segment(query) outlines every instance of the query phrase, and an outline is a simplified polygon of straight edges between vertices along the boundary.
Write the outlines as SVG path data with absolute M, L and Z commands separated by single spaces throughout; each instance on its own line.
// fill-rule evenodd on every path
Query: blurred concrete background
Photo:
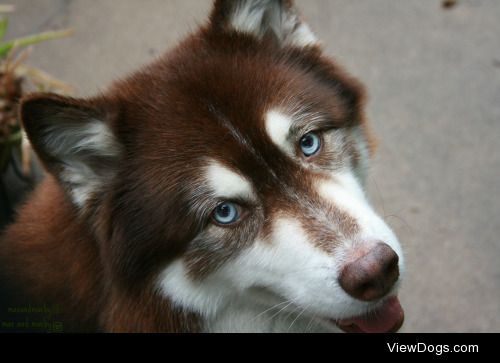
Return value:
M 406 249 L 408 265 L 406 282 L 401 295 L 407 313 L 406 332 L 500 332 L 500 3 L 496 0 L 459 0 L 456 7 L 444 11 L 439 0 L 297 0 L 304 15 L 324 43 L 326 50 L 366 84 L 371 95 L 368 112 L 382 143 L 370 177 L 370 194 L 378 209 L 395 229 Z M 210 4 L 209 0 L 11 0 L 18 10 L 11 18 L 10 37 L 68 26 L 76 28 L 75 38 L 37 46 L 30 62 L 77 87 L 79 95 L 89 95 L 101 89 L 114 79 L 155 57 L 205 20 Z

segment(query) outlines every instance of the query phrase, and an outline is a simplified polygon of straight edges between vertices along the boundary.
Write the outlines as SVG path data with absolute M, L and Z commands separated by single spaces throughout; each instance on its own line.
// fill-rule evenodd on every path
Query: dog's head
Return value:
M 399 328 L 403 315 L 395 294 L 403 264 L 400 246 L 392 231 L 372 209 L 362 188 L 373 144 L 363 113 L 363 87 L 323 55 L 316 37 L 300 17 L 290 0 L 217 0 L 208 24 L 158 61 L 113 86 L 106 94 L 86 101 L 47 95 L 34 95 L 22 104 L 22 119 L 33 146 L 48 169 L 64 187 L 81 217 L 93 228 L 110 275 L 117 284 L 133 291 L 154 287 L 177 306 L 208 318 L 216 316 L 229 305 L 241 300 L 266 307 L 291 305 L 308 315 L 363 331 L 388 331 Z M 374 318 L 364 315 L 375 310 Z

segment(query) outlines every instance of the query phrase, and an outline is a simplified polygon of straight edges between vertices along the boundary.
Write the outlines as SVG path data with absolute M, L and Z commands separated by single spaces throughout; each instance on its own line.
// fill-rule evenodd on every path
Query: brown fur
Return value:
M 176 310 L 169 302 L 156 295 L 153 285 L 155 276 L 173 259 L 184 254 L 193 277 L 201 279 L 232 257 L 259 233 L 259 227 L 269 231 L 268 216 L 291 202 L 290 196 L 275 190 L 294 190 L 296 194 L 312 195 L 312 189 L 302 169 L 273 145 L 263 131 L 263 116 L 270 106 L 287 108 L 290 104 L 306 105 L 306 109 L 319 110 L 328 116 L 328 128 L 366 127 L 362 109 L 365 97 L 362 86 L 323 55 L 319 47 L 297 48 L 278 48 L 274 39 L 258 40 L 249 35 L 229 31 L 224 20 L 230 6 L 228 1 L 217 1 L 211 24 L 190 37 L 159 60 L 117 83 L 101 97 L 83 101 L 44 95 L 29 97 L 23 104 L 23 120 L 35 149 L 53 177 L 49 176 L 20 211 L 16 224 L 9 228 L 1 240 L 0 259 L 4 276 L 24 287 L 28 296 L 60 304 L 78 330 L 99 330 L 116 332 L 199 331 L 203 326 L 195 314 Z M 89 161 L 99 170 L 114 169 L 115 176 L 110 184 L 96 193 L 82 210 L 76 210 L 64 192 L 69 188 L 59 176 L 64 165 L 46 154 L 41 135 L 44 123 L 49 122 L 48 107 L 62 120 L 70 118 L 79 122 L 89 118 L 101 119 L 110 126 L 122 148 L 119 159 L 96 158 Z M 245 224 L 245 239 L 234 239 L 227 230 L 221 240 L 231 241 L 216 249 L 205 247 L 215 245 L 206 233 L 210 215 L 189 208 L 190 190 L 182 187 L 197 179 L 203 161 L 201 156 L 209 156 L 252 178 L 251 182 L 259 187 L 258 194 L 263 207 L 248 206 L 253 218 Z M 333 231 L 339 226 L 338 234 L 352 236 L 358 228 L 353 220 L 339 211 L 330 210 L 327 215 L 333 222 L 329 228 L 313 223 L 308 227 L 317 238 L 318 247 L 331 251 L 337 237 Z M 334 161 L 322 159 L 309 171 L 315 176 Z M 202 202 L 208 211 L 217 205 L 208 199 Z M 357 155 L 351 150 L 349 157 Z
M 90 235 L 84 223 L 78 221 L 77 215 L 60 188 L 52 177 L 47 177 L 35 192 L 30 202 L 19 211 L 19 217 L 16 224 L 11 227 L 1 239 L 0 258 L 5 279 L 15 282 L 18 292 L 24 293 L 28 298 L 22 299 L 23 306 L 29 304 L 33 306 L 49 303 L 57 303 L 71 318 L 65 321 L 66 326 L 71 328 L 77 322 L 79 330 L 94 330 L 98 328 L 98 316 L 106 297 L 103 284 L 103 270 L 99 258 L 97 243 Z

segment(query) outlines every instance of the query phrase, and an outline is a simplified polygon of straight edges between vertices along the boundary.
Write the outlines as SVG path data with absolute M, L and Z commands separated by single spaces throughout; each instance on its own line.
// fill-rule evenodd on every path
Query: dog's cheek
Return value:
M 157 277 L 157 287 L 162 296 L 170 300 L 176 305 L 186 309 L 194 311 L 206 317 L 214 316 L 218 310 L 218 308 L 232 299 L 232 297 L 245 289 L 242 285 L 247 276 L 252 276 L 250 265 L 240 263 L 257 242 L 254 236 L 258 234 L 258 223 L 254 221 L 245 227 L 247 232 L 220 228 L 212 226 L 189 243 L 184 254 L 176 260 L 166 266 Z
M 213 225 L 208 227 L 205 231 L 190 243 L 184 257 L 189 276 L 194 280 L 200 281 L 221 268 L 229 261 L 234 259 L 253 245 L 256 241 L 259 231 L 260 222 L 258 216 L 253 216 L 237 226 L 225 228 Z
M 336 268 L 334 258 L 310 243 L 310 237 L 302 227 L 301 223 L 294 218 L 284 217 L 274 221 L 271 230 L 263 236 L 259 237 L 253 245 L 224 268 L 224 273 L 234 279 L 241 290 L 251 287 L 265 287 L 284 299 L 297 301 L 306 306 L 312 303 L 311 297 L 317 297 L 324 302 L 329 300 L 332 295 L 325 290 L 325 281 L 330 279 L 335 280 Z

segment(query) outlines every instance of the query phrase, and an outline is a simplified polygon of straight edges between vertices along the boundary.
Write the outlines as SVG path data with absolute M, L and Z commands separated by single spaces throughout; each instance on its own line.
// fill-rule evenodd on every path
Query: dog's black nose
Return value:
M 388 294 L 398 279 L 399 277 L 399 257 L 391 247 L 384 243 L 379 243 L 372 249 L 365 254 L 354 261 L 349 263 L 342 269 L 339 280 L 341 286 L 350 296 L 363 301 L 373 301 L 381 298 Z

